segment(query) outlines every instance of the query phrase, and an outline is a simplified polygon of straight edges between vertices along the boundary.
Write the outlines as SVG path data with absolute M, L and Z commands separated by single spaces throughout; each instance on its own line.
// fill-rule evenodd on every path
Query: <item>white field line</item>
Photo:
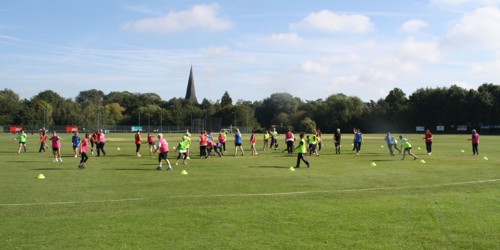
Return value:
M 237 194 L 225 194 L 203 195 L 190 195 L 170 196 L 164 197 L 165 199 L 180 198 L 199 198 L 222 197 L 240 197 L 263 196 L 275 196 L 296 195 L 320 193 L 336 193 L 359 192 L 387 190 L 395 190 L 419 188 L 419 189 L 428 188 L 448 186 L 454 186 L 476 184 L 496 182 L 500 181 L 500 179 L 491 179 L 489 180 L 485 180 L 461 182 L 441 184 L 398 187 L 390 187 L 368 188 L 350 189 L 334 190 L 312 191 L 283 192 L 269 193 L 259 193 Z M 91 201 L 71 201 L 51 202 L 29 203 L 22 203 L 0 204 L 0 206 L 24 206 L 47 205 L 62 205 L 75 204 L 98 203 L 104 203 L 127 202 L 148 200 L 148 198 L 132 198 L 128 199 L 97 200 Z

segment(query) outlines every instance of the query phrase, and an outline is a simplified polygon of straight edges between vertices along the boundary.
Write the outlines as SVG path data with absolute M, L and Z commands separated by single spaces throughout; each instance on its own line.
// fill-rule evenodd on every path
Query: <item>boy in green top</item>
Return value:
M 306 147 L 306 143 L 304 139 L 304 132 L 300 133 L 300 140 L 299 144 L 295 149 L 298 153 L 297 162 L 295 168 L 299 168 L 300 166 L 300 162 L 302 159 L 307 166 L 308 169 L 311 165 L 307 160 L 306 157 L 305 158 L 307 152 Z
M 309 146 L 309 155 L 315 154 L 314 155 L 318 156 L 317 147 L 317 138 L 316 131 L 314 130 L 310 139 Z
M 23 148 L 25 153 L 27 151 L 26 146 L 27 135 L 26 134 L 23 129 L 21 131 L 18 137 L 13 140 L 19 140 L 18 154 L 20 154 L 21 150 L 21 148 Z
M 186 136 L 183 136 L 175 149 L 176 152 L 178 152 L 178 156 L 175 165 L 178 165 L 179 160 L 183 154 L 183 164 L 187 164 L 186 160 L 187 158 L 187 147 L 186 140 L 187 142 Z

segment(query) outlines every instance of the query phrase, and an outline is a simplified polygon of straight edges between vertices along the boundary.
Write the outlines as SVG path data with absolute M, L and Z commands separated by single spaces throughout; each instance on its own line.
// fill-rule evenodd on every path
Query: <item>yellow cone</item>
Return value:
M 186 170 L 182 170 L 181 173 L 183 175 L 188 175 L 188 172 Z
M 485 155 L 483 158 L 484 160 L 488 160 L 488 159 Z
M 45 177 L 43 174 L 39 174 L 37 177 L 37 179 L 41 180 L 46 178 Z
M 425 164 L 426 163 L 425 160 L 421 159 L 420 162 L 420 163 Z
M 290 167 L 289 170 L 290 171 L 294 172 L 295 170 L 295 168 L 294 167 Z
M 373 167 L 377 166 L 378 165 L 374 162 L 372 162 L 371 165 Z
M 464 153 L 465 153 L 465 150 L 462 149 L 461 152 Z

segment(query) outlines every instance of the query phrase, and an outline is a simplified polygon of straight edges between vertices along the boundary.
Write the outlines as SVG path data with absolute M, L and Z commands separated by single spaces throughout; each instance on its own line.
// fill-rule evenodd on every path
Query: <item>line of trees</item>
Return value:
M 215 102 L 205 99 L 199 104 L 195 104 L 181 98 L 173 98 L 167 101 L 161 99 L 159 95 L 152 93 L 111 92 L 107 94 L 95 89 L 82 91 L 74 98 L 64 98 L 52 90 L 46 90 L 29 99 L 21 99 L 13 90 L 5 89 L 0 91 L 0 125 L 20 125 L 34 127 L 57 125 L 76 125 L 90 128 L 120 125 L 155 124 L 163 124 L 173 126 L 184 126 L 190 123 L 192 119 L 210 117 L 221 117 L 224 125 L 243 126 L 263 130 L 272 126 L 284 129 L 291 128 L 296 131 L 310 131 L 318 127 L 324 132 L 332 132 L 337 128 L 350 131 L 355 126 L 366 132 L 404 131 L 414 131 L 416 125 L 434 128 L 438 125 L 443 125 L 449 130 L 458 125 L 478 128 L 485 125 L 500 125 L 500 85 L 484 84 L 477 89 L 466 89 L 456 86 L 437 88 L 421 88 L 408 96 L 400 88 L 394 88 L 387 96 L 376 101 L 364 102 L 358 97 L 341 94 L 333 94 L 325 99 L 311 100 L 304 101 L 287 93 L 275 93 L 260 101 L 252 101 L 238 100 L 235 104 L 227 91 Z

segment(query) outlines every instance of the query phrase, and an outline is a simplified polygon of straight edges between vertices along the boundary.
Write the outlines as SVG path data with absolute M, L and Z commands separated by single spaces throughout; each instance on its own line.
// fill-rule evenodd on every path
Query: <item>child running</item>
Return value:
M 59 160 L 62 164 L 63 161 L 61 155 L 60 147 L 61 147 L 60 139 L 62 139 L 57 135 L 56 131 L 53 131 L 53 134 L 51 138 L 50 139 L 52 143 L 52 149 L 54 157 L 54 162 L 58 162 Z
M 250 142 L 252 151 L 252 155 L 258 155 L 258 153 L 256 147 L 256 137 L 255 130 L 252 130 L 252 133 L 250 137 Z
M 412 147 L 411 142 L 406 138 L 404 138 L 401 134 L 399 137 L 401 141 L 401 147 L 403 151 L 403 156 L 401 160 L 404 160 L 407 153 L 412 156 L 413 156 L 415 161 L 417 158 L 411 151 Z
M 22 148 L 25 153 L 27 151 L 26 146 L 27 135 L 26 134 L 23 129 L 21 131 L 18 137 L 13 140 L 18 140 L 19 142 L 18 150 L 18 154 L 20 154 Z
M 183 164 L 187 165 L 187 158 L 186 141 L 186 136 L 183 136 L 175 149 L 176 152 L 178 152 L 178 156 L 175 165 L 178 165 L 178 163 L 181 157 L 182 157 L 183 161 Z
M 72 145 L 75 159 L 76 158 L 78 157 L 78 149 L 80 146 L 81 139 L 79 135 L 78 136 L 78 132 L 74 132 L 74 135 L 72 137 Z
M 304 132 L 300 133 L 300 139 L 299 144 L 295 149 L 297 152 L 297 162 L 295 168 L 299 168 L 300 167 L 301 159 L 307 166 L 307 168 L 310 168 L 311 164 L 307 161 L 306 157 L 307 149 L 306 143 L 304 137 Z
M 90 135 L 87 132 L 85 136 L 80 145 L 80 150 L 81 158 L 79 166 L 79 169 L 85 169 L 85 168 L 84 164 L 86 163 L 88 159 L 87 153 L 87 147 L 88 149 Z

